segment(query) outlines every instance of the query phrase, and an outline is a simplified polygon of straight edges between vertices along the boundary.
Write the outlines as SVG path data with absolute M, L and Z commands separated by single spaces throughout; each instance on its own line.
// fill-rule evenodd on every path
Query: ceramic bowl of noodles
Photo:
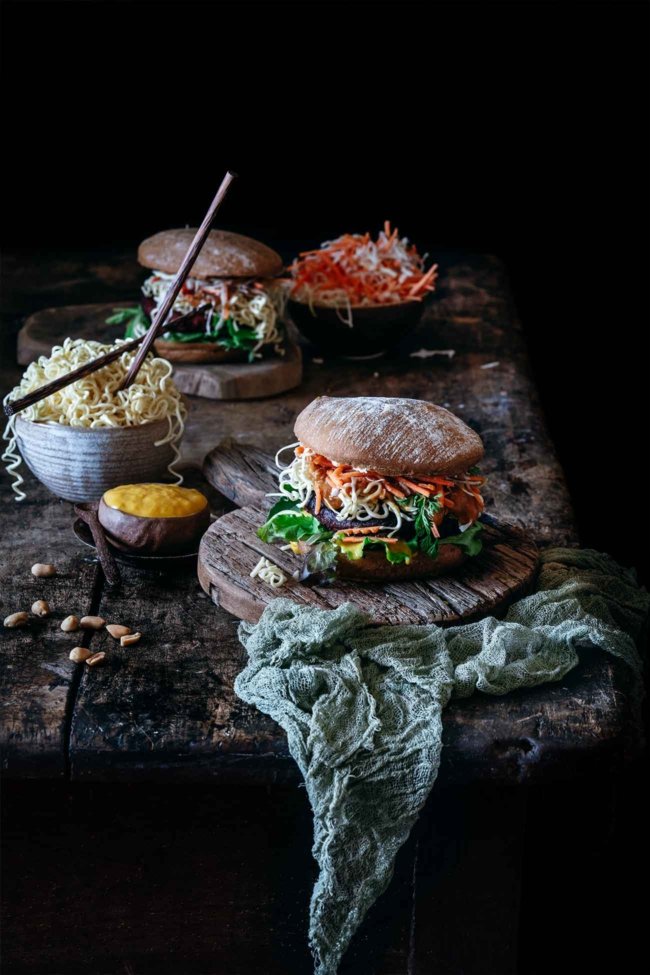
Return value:
M 13 479 L 13 487 L 19 501 L 26 496 L 21 461 L 55 495 L 69 501 L 96 501 L 109 489 L 125 483 L 154 482 L 178 477 L 173 467 L 184 428 L 185 409 L 181 395 L 171 379 L 171 365 L 165 360 L 150 356 L 145 360 L 134 385 L 121 392 L 119 388 L 135 353 L 126 353 L 119 360 L 85 377 L 12 417 L 5 432 L 6 448 L 2 458 Z M 66 339 L 62 346 L 53 348 L 50 357 L 43 357 L 28 367 L 19 385 L 6 398 L 17 399 L 113 348 L 96 342 Z

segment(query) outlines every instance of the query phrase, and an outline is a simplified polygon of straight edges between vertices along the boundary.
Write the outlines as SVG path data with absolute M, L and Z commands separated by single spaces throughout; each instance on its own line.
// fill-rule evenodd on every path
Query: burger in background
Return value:
M 446 409 L 424 401 L 400 398 L 365 397 L 345 398 L 318 397 L 298 415 L 294 429 L 298 441 L 278 453 L 280 494 L 258 534 L 264 542 L 283 542 L 305 557 L 303 578 L 319 573 L 331 577 L 334 571 L 344 577 L 372 581 L 432 577 L 451 572 L 466 559 L 481 552 L 482 477 L 475 466 L 485 453 L 479 436 Z M 293 447 L 295 456 L 285 468 L 279 464 L 280 454 Z
M 282 259 L 275 251 L 252 238 L 214 229 L 208 237 L 170 312 L 167 329 L 155 343 L 156 354 L 172 361 L 203 363 L 254 360 L 270 350 L 278 351 L 283 335 L 280 319 L 283 297 L 282 286 L 274 280 L 282 269 Z M 138 262 L 152 272 L 143 283 L 141 304 L 133 308 L 119 309 L 108 320 L 108 324 L 124 324 L 126 338 L 138 337 L 147 331 L 173 280 L 196 233 L 196 229 L 187 228 L 160 232 L 142 242 L 138 250 Z M 196 314 L 184 322 L 183 330 L 174 331 L 174 320 L 195 310 Z

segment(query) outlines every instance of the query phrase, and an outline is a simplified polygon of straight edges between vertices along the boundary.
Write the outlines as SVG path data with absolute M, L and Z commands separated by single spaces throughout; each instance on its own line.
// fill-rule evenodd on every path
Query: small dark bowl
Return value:
M 318 350 L 329 355 L 359 357 L 376 355 L 396 344 L 418 324 L 426 302 L 414 300 L 388 305 L 351 306 L 353 326 L 346 324 L 347 309 L 320 305 L 310 305 L 289 298 L 287 305 L 288 314 L 296 327 Z

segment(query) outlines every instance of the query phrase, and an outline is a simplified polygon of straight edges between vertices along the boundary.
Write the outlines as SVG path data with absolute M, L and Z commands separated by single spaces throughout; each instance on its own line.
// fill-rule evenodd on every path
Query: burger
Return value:
M 318 397 L 298 415 L 294 429 L 298 441 L 281 450 L 275 458 L 280 471 L 278 499 L 257 535 L 265 542 L 281 542 L 305 557 L 301 579 L 314 574 L 380 581 L 432 577 L 451 572 L 467 558 L 477 555 L 482 549 L 480 516 L 484 507 L 481 490 L 484 480 L 476 468 L 484 453 L 481 438 L 450 411 L 429 402 L 403 398 L 363 397 L 346 398 Z M 292 448 L 293 456 L 285 467 L 280 459 Z
M 275 251 L 250 237 L 212 229 L 192 268 L 192 276 L 186 279 L 167 319 L 167 329 L 155 343 L 156 353 L 172 361 L 206 363 L 251 360 L 261 357 L 264 351 L 278 348 L 282 338 L 280 322 L 281 289 L 274 279 L 282 269 L 282 259 Z M 151 272 L 142 285 L 142 298 L 140 306 L 118 310 L 107 320 L 109 324 L 125 324 L 125 338 L 139 337 L 148 329 L 172 282 L 196 233 L 196 229 L 186 228 L 160 232 L 142 242 L 138 250 L 138 262 Z M 189 314 L 181 329 L 174 331 L 174 321 Z

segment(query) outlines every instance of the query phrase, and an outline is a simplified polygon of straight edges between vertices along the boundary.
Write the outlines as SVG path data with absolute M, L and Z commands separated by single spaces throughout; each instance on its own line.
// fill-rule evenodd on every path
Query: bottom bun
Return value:
M 437 557 L 432 559 L 418 552 L 413 557 L 410 563 L 393 564 L 387 561 L 383 550 L 368 550 L 361 559 L 352 560 L 344 556 L 339 556 L 336 564 L 338 577 L 346 579 L 372 581 L 399 581 L 408 579 L 431 578 L 451 573 L 468 558 L 462 549 L 452 544 L 440 545 Z
M 244 350 L 228 349 L 215 342 L 183 342 L 160 340 L 156 340 L 154 344 L 155 350 L 158 355 L 172 362 L 201 363 L 239 362 L 248 361 L 248 355 Z

